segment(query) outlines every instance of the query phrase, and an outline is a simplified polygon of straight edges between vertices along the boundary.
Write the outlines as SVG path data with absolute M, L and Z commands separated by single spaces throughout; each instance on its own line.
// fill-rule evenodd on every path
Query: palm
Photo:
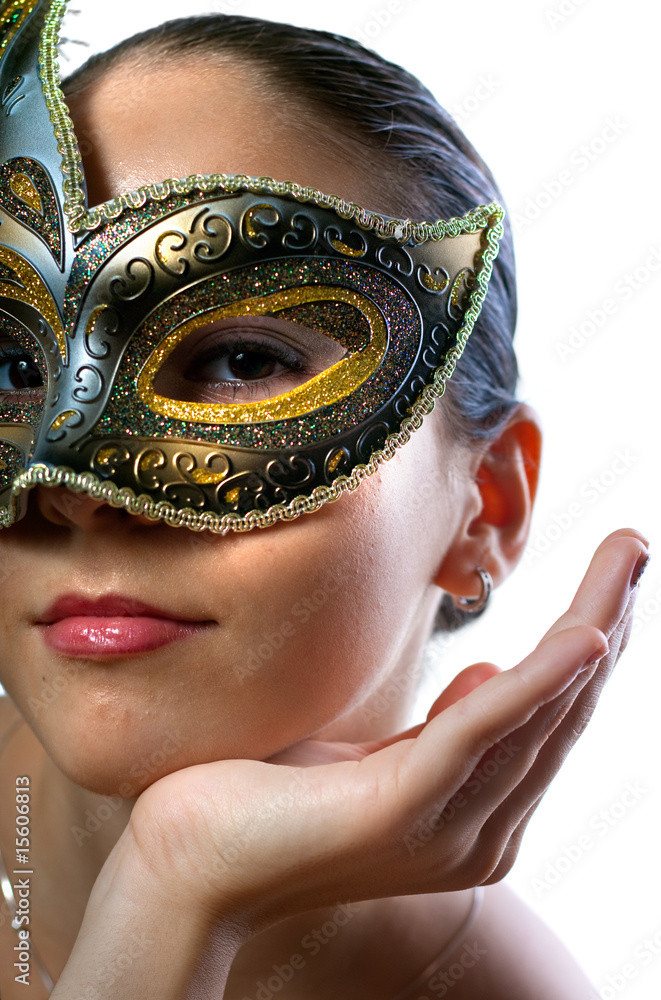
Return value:
M 500 880 L 512 865 L 529 818 L 589 718 L 601 690 L 625 644 L 633 599 L 629 584 L 633 566 L 644 550 L 638 537 L 619 531 L 601 545 L 571 606 L 522 664 L 501 673 L 492 664 L 476 664 L 462 672 L 435 702 L 426 723 L 385 740 L 360 744 L 303 741 L 264 762 L 230 760 L 188 768 L 155 782 L 139 799 L 133 816 L 142 842 L 154 846 L 153 829 L 168 843 L 167 864 L 196 865 L 188 875 L 194 883 L 200 863 L 207 874 L 204 890 L 235 893 L 261 909 L 264 921 L 340 900 L 458 889 Z M 178 827 L 180 849 L 173 851 L 173 829 Z

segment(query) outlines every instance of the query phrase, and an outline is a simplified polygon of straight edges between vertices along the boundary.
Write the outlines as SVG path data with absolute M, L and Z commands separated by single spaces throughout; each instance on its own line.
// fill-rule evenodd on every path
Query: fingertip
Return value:
M 578 624 L 546 636 L 538 647 L 539 651 L 545 650 L 545 656 L 536 663 L 536 670 L 547 671 L 554 662 L 560 674 L 565 676 L 565 682 L 574 678 L 577 674 L 593 665 L 609 652 L 608 640 L 604 632 L 595 626 L 584 624 Z
M 500 668 L 493 663 L 484 661 L 473 664 L 465 668 L 456 675 L 447 687 L 435 701 L 431 707 L 427 717 L 428 721 L 453 704 L 465 697 L 488 680 L 501 672 Z
M 578 672 L 589 668 L 606 656 L 609 651 L 609 645 L 608 640 L 604 633 L 596 627 L 588 626 L 579 627 L 584 630 L 586 634 L 585 640 L 587 645 L 590 650 L 585 656 L 584 660 Z
M 613 540 L 628 537 L 638 540 L 648 549 L 650 545 L 649 540 L 643 532 L 635 528 L 629 527 L 618 529 L 610 533 L 604 540 L 602 544 L 606 544 Z

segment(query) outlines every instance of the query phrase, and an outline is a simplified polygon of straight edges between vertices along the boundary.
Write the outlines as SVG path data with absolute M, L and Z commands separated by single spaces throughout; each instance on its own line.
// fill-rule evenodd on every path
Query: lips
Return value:
M 213 626 L 214 622 L 196 620 L 151 606 L 130 597 L 111 594 L 92 599 L 70 594 L 59 597 L 36 623 L 42 634 L 46 645 L 58 653 L 71 657 L 94 658 L 106 658 L 128 656 L 152 651 L 165 645 L 198 635 Z

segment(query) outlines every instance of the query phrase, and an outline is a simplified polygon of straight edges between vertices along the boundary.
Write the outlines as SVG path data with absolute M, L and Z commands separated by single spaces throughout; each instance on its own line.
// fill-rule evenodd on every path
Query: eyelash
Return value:
M 24 403 L 39 400 L 43 397 L 44 386 L 28 389 L 28 388 L 20 390 L 20 400 L 17 396 L 18 389 L 13 392 L 4 390 L 0 390 L 0 404 L 16 404 L 17 402 Z M 21 344 L 10 344 L 0 345 L 0 366 L 4 361 L 18 358 L 28 358 L 34 362 L 34 358 L 21 346 Z
M 224 359 L 244 351 L 250 353 L 258 353 L 285 366 L 291 372 L 304 372 L 306 366 L 294 353 L 289 351 L 283 346 L 270 342 L 266 343 L 257 339 L 247 339 L 240 335 L 236 335 L 232 340 L 225 336 L 205 346 L 201 354 L 192 358 L 186 366 L 186 373 L 203 366 L 211 361 Z M 231 382 L 225 382 L 219 381 L 217 384 L 242 386 L 251 385 L 238 380 Z M 267 383 L 281 377 L 276 375 L 256 382 Z

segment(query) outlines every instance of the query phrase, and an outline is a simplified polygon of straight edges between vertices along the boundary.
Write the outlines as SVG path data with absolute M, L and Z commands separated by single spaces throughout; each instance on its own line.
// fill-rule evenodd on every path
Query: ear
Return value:
M 542 438 L 539 420 L 533 409 L 521 403 L 498 435 L 476 456 L 471 496 L 463 519 L 433 582 L 451 595 L 470 597 L 479 597 L 481 585 L 475 568 L 482 567 L 490 573 L 496 586 L 503 582 L 519 561 L 528 537 L 532 512 L 538 481 Z

